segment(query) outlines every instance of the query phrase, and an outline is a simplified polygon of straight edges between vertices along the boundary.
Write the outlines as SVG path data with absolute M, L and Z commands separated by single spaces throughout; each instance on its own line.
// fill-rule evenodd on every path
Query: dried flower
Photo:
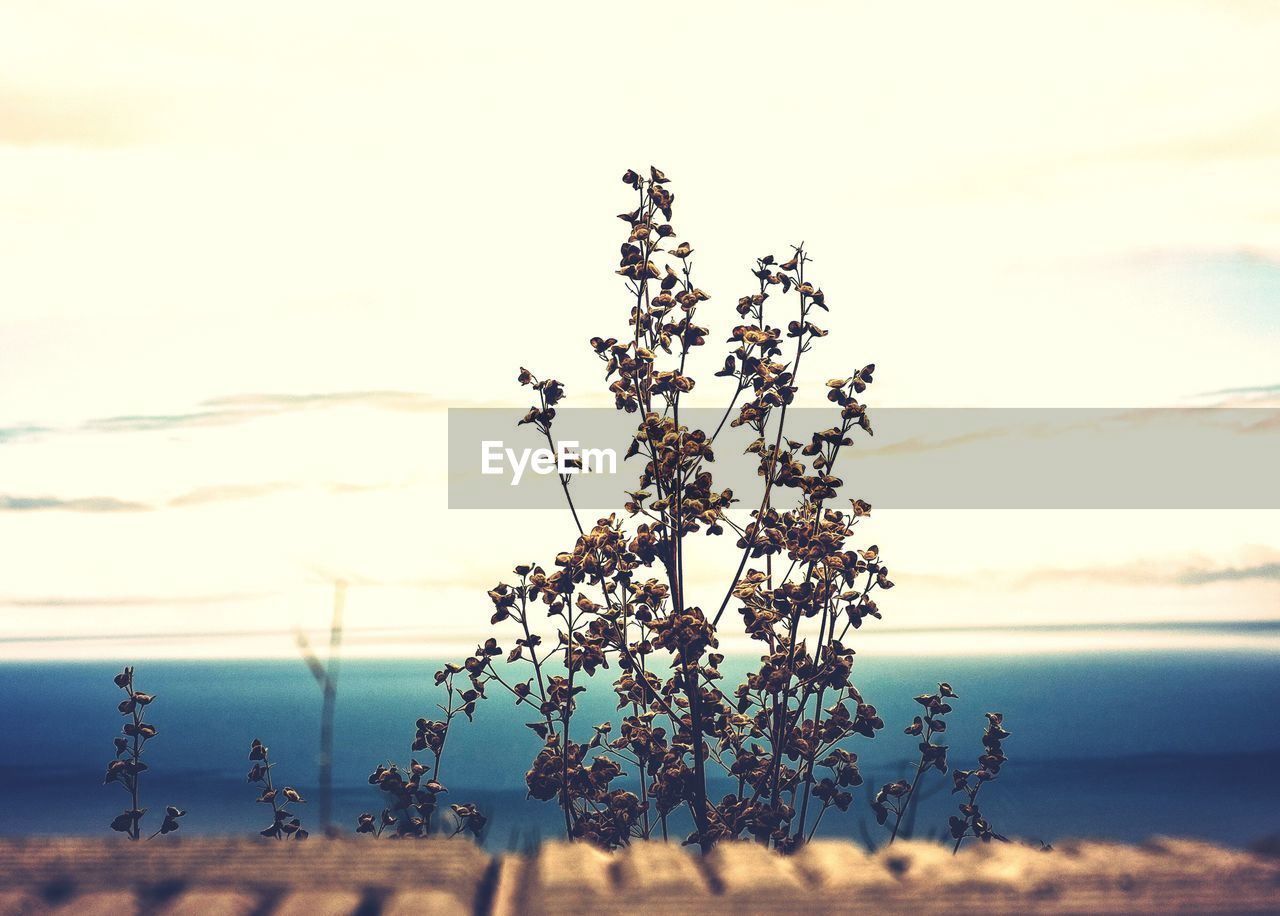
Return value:
M 300 819 L 289 810 L 288 804 L 305 802 L 296 789 L 287 786 L 278 791 L 275 787 L 272 774 L 273 763 L 269 759 L 269 749 L 256 737 L 251 743 L 248 758 L 253 764 L 247 775 L 247 781 L 259 785 L 261 789 L 257 802 L 271 805 L 272 811 L 272 823 L 259 832 L 262 837 L 272 837 L 279 840 L 291 838 L 297 840 L 307 839 L 309 832 L 302 827 Z
M 1006 842 L 1008 838 L 995 832 L 983 816 L 977 804 L 977 797 L 983 785 L 997 778 L 1001 768 L 1007 761 L 1002 745 L 1004 739 L 1011 735 L 1003 726 L 1003 714 L 989 711 L 986 715 L 988 723 L 982 737 L 983 751 L 978 759 L 979 767 L 973 770 L 957 770 L 953 773 L 954 793 L 965 792 L 967 800 L 959 806 L 960 816 L 952 816 L 949 820 L 950 834 L 956 840 L 952 851 L 957 853 L 963 840 L 970 835 L 988 843 L 992 839 Z
M 461 664 L 448 664 L 435 674 L 435 684 L 445 688 L 446 702 L 437 706 L 445 718 L 438 720 L 418 719 L 411 748 L 415 754 L 425 752 L 431 755 L 431 765 L 412 759 L 407 771 L 392 763 L 378 765 L 367 781 L 383 792 L 384 806 L 379 819 L 367 812 L 359 815 L 356 832 L 380 836 L 389 828 L 393 828 L 390 835 L 399 838 L 410 837 L 423 838 L 437 831 L 436 814 L 440 807 L 440 796 L 449 792 L 439 780 L 444 750 L 451 726 L 458 715 L 465 715 L 469 721 L 473 716 L 478 702 L 484 698 L 482 672 L 488 667 L 490 658 L 503 652 L 492 638 L 476 648 L 476 653 Z M 488 820 L 474 804 L 450 804 L 447 815 L 453 820 L 452 837 L 465 832 L 480 838 Z M 470 687 L 459 687 L 454 681 L 459 675 L 468 678 Z M 494 602 L 501 602 L 503 596 L 497 595 Z
M 696 387 L 689 356 L 713 338 L 700 313 L 713 298 L 693 281 L 695 247 L 671 225 L 675 198 L 661 169 L 625 171 L 634 208 L 618 215 L 625 226 L 615 270 L 627 295 L 627 328 L 589 340 L 617 409 L 637 418 L 626 456 L 640 462 L 639 478 L 619 513 L 584 520 L 574 503 L 571 474 L 559 478 L 578 535 L 547 567 L 527 562 L 489 590 L 492 624 L 510 632 L 515 642 L 504 655 L 492 639 L 471 658 L 437 675 L 437 684 L 465 674 L 472 689 L 462 696 L 464 714 L 495 688 L 529 711 L 527 727 L 539 740 L 525 778 L 529 796 L 559 805 L 566 835 L 610 848 L 667 833 L 672 812 L 685 808 L 695 827 L 685 841 L 705 849 L 718 840 L 749 836 L 789 851 L 810 838 L 826 811 L 851 808 L 851 787 L 862 783 L 852 742 L 874 738 L 886 724 L 852 682 L 854 652 L 848 641 L 867 619 L 881 619 L 875 595 L 895 586 L 877 545 L 855 549 L 856 527 L 870 516 L 871 505 L 856 497 L 839 509 L 838 459 L 873 427 L 860 396 L 873 381 L 874 364 L 825 382 L 833 424 L 796 440 L 786 434 L 789 407 L 796 401 L 801 362 L 828 331 L 813 320 L 831 306 L 809 273 L 812 260 L 802 243 L 781 263 L 772 254 L 755 259 L 748 294 L 739 297 L 719 377 L 732 391 L 718 425 L 706 431 L 683 424 L 681 410 Z M 924 771 L 947 771 L 947 748 L 935 742 L 955 694 L 942 683 L 905 731 L 920 741 L 915 779 L 884 785 L 871 805 L 882 823 L 895 813 L 894 834 Z M 737 568 L 717 605 L 697 605 L 686 593 L 687 543 L 697 535 L 732 537 L 739 552 Z M 740 521 L 729 512 L 743 497 L 716 485 L 710 468 L 724 427 L 748 429 L 762 487 Z M 721 687 L 720 629 L 731 606 L 760 648 L 760 663 L 734 688 Z M 556 410 L 567 394 L 562 384 L 521 367 L 517 380 L 537 393 L 523 420 L 555 451 Z M 577 699 L 591 679 L 609 670 L 620 720 L 584 725 L 577 719 Z M 722 770 L 736 781 L 736 791 L 718 801 L 707 798 L 707 769 Z M 421 724 L 416 747 L 438 752 L 449 721 Z M 380 832 L 373 815 L 362 815 L 358 831 Z M 810 825 L 810 803 L 821 806 Z
M 125 699 L 118 704 L 118 712 L 127 718 L 122 728 L 123 735 L 113 739 L 115 757 L 108 762 L 103 784 L 116 783 L 130 794 L 131 807 L 111 820 L 110 826 L 112 830 L 126 834 L 132 840 L 141 840 L 141 822 L 147 809 L 139 807 L 139 778 L 149 767 L 142 759 L 149 741 L 155 738 L 159 732 L 154 725 L 144 720 L 144 710 L 155 701 L 155 696 L 135 689 L 134 668 L 130 665 L 112 679 L 114 684 L 126 693 Z M 161 827 L 151 837 L 179 830 L 179 821 L 187 811 L 168 805 Z

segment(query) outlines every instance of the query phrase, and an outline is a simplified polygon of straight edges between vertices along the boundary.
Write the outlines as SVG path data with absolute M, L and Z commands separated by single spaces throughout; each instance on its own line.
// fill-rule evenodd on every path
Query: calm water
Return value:
M 1087 835 L 1139 840 L 1157 832 L 1199 836 L 1239 846 L 1280 829 L 1280 798 L 1275 763 L 1280 753 L 1280 713 L 1274 695 L 1280 684 L 1280 654 L 1236 652 L 1210 656 L 1189 652 L 977 659 L 858 658 L 855 682 L 888 723 L 877 739 L 854 741 L 868 784 L 897 778 L 914 743 L 900 731 L 914 713 L 913 696 L 947 679 L 961 696 L 948 731 L 952 763 L 967 767 L 978 752 L 984 710 L 1002 710 L 1013 736 L 1005 744 L 1012 763 L 983 794 L 984 808 L 998 830 L 1044 841 Z M 314 828 L 319 691 L 302 662 L 154 662 L 138 665 L 138 683 L 159 698 L 150 715 L 162 733 L 152 744 L 143 801 L 153 812 L 170 802 L 188 808 L 184 832 L 227 833 L 265 826 L 262 809 L 244 778 L 248 742 L 258 736 L 270 746 L 281 778 L 314 800 L 302 809 Z M 121 808 L 125 793 L 100 781 L 119 723 L 113 663 L 0 663 L 1 723 L 8 740 L 2 775 L 5 834 L 98 833 Z M 365 810 L 377 810 L 379 794 L 365 782 L 380 761 L 407 762 L 416 717 L 431 714 L 436 697 L 430 675 L 440 665 L 425 661 L 347 661 L 342 668 L 337 717 L 335 818 L 346 828 Z M 450 738 L 442 777 L 453 801 L 476 800 L 493 816 L 488 843 L 501 848 L 555 832 L 555 810 L 524 798 L 523 774 L 539 743 L 520 723 L 531 718 L 495 691 L 470 726 L 463 722 Z M 938 791 L 922 805 L 918 834 L 943 825 L 954 800 L 938 778 Z M 848 815 L 830 811 L 821 833 L 857 836 L 866 801 L 860 797 Z M 603 680 L 580 712 L 582 723 L 605 721 L 614 703 Z M 747 662 L 728 660 L 724 666 L 727 677 L 742 671 Z

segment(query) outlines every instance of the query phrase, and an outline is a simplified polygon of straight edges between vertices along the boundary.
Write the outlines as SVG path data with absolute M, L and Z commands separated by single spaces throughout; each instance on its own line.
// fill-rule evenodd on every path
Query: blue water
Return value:
M 1280 829 L 1280 796 L 1275 763 L 1280 757 L 1280 656 L 1274 654 L 1168 652 L 1017 658 L 862 658 L 855 664 L 855 682 L 888 723 L 876 739 L 853 741 L 869 786 L 898 777 L 915 745 L 901 730 L 916 710 L 911 697 L 947 679 L 961 696 L 947 733 L 953 765 L 968 766 L 977 753 L 985 710 L 1006 714 L 1008 767 L 983 793 L 983 809 L 1000 832 L 1045 842 L 1082 835 L 1137 840 L 1156 834 L 1179 834 L 1241 845 Z M 189 833 L 244 833 L 267 825 L 253 788 L 245 783 L 247 745 L 257 736 L 270 746 L 278 780 L 297 786 L 313 802 L 301 809 L 314 829 L 320 691 L 300 661 L 172 662 L 152 661 L 137 666 L 138 686 L 158 696 L 148 715 L 161 731 L 148 750 L 152 770 L 143 777 L 143 803 L 155 813 L 169 802 L 189 809 L 182 829 Z M 100 781 L 120 724 L 113 663 L 0 663 L 0 727 L 7 739 L 0 775 L 4 803 L 2 834 L 102 833 L 127 796 Z M 430 675 L 440 665 L 425 661 L 347 661 L 342 668 L 337 707 L 334 814 L 341 827 L 353 827 L 360 811 L 378 810 L 379 794 L 365 779 L 376 764 L 408 761 L 416 717 L 431 716 L 438 696 Z M 493 819 L 487 843 L 506 848 L 556 833 L 556 810 L 524 797 L 523 774 L 540 741 L 520 724 L 531 716 L 494 690 L 470 726 L 463 719 L 449 738 L 442 775 L 452 801 L 476 800 Z M 821 834 L 860 837 L 862 826 L 879 836 L 860 795 L 849 813 L 828 812 Z M 945 778 L 936 778 L 936 792 L 921 804 L 917 834 L 939 829 L 955 802 Z M 615 706 L 607 681 L 599 676 L 574 722 L 603 722 Z M 728 660 L 723 667 L 728 680 L 745 668 L 748 660 Z

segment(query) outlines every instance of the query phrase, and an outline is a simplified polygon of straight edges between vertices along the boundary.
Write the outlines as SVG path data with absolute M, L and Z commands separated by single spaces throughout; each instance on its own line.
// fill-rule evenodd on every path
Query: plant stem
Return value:
M 133 712 L 134 733 L 132 737 L 131 757 L 135 765 L 130 781 L 131 809 L 135 812 L 139 810 L 139 784 L 140 772 L 137 766 L 142 754 L 142 748 L 140 730 L 143 721 L 142 716 L 142 706 L 135 701 Z M 133 820 L 129 833 L 130 839 L 136 841 L 141 837 L 140 816 Z M 130 695 L 133 695 L 132 683 L 130 685 Z
M 889 843 L 892 844 L 898 835 L 899 829 L 907 808 L 910 806 L 915 796 L 917 786 L 925 768 L 925 757 L 922 752 L 921 757 L 916 766 L 916 772 L 909 789 L 902 803 L 897 809 L 895 822 Z M 926 745 L 930 742 L 933 732 L 932 726 L 927 726 L 923 740 Z
M 971 807 L 974 803 L 981 788 L 984 783 L 980 780 L 978 784 L 969 795 L 969 803 Z M 953 855 L 957 854 L 960 848 L 962 841 L 966 838 L 967 833 L 957 838 L 953 849 Z
M 573 800 L 570 793 L 568 778 L 568 764 L 570 744 L 570 727 L 574 700 L 573 683 L 574 678 L 573 649 L 574 627 L 572 593 L 565 598 L 568 627 L 565 662 L 568 672 L 568 692 L 562 712 L 562 745 L 561 749 L 562 767 L 562 778 L 561 797 L 566 827 L 566 840 L 573 840 Z

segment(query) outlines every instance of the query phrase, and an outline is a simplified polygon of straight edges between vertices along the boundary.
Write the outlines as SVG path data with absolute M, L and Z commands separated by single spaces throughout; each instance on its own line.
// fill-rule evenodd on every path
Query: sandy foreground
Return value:
M 466 841 L 310 840 L 296 843 L 239 839 L 192 839 L 131 844 L 124 840 L 68 839 L 0 840 L 0 914 L 72 913 L 123 916 L 130 913 L 341 916 L 422 913 L 531 914 L 575 911 L 598 913 L 684 913 L 717 910 L 738 913 L 831 913 L 919 911 L 923 907 L 959 912 L 1267 912 L 1280 907 L 1280 858 L 1187 840 L 1160 838 L 1139 846 L 1097 842 L 1063 842 L 1049 852 L 1012 844 L 976 845 L 953 857 L 948 847 L 908 841 L 870 855 L 847 841 L 817 841 L 792 857 L 783 857 L 750 843 L 723 844 L 704 859 L 674 844 L 642 843 L 613 855 L 579 844 L 551 843 L 530 854 L 493 856 Z

